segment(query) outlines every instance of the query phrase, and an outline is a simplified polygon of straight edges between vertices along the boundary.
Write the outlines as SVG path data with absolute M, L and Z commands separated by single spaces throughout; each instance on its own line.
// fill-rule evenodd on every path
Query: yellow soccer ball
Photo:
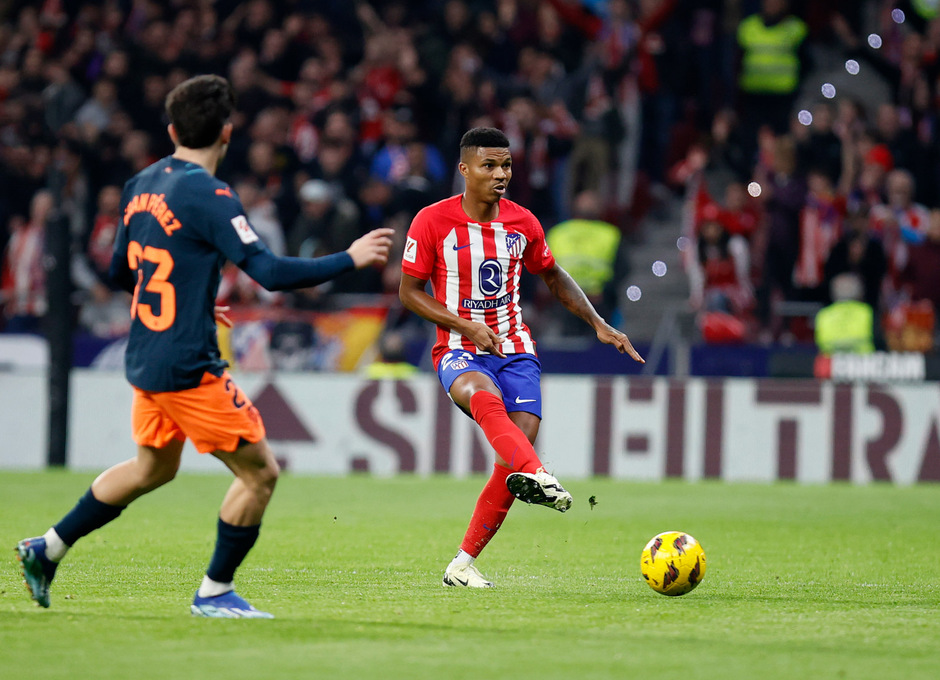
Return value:
M 704 578 L 706 570 L 706 558 L 704 550 L 695 538 L 683 532 L 675 531 L 668 531 L 659 534 L 649 541 L 641 555 L 641 572 L 648 585 L 657 592 L 669 596 L 679 596 L 687 593 L 696 587 Z

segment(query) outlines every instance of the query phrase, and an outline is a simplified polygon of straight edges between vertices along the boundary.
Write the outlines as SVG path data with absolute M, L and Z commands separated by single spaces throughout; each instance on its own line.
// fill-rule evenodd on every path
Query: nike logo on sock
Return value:
M 515 400 L 516 405 L 517 404 L 521 404 L 525 403 L 534 402 L 537 400 L 535 399 L 523 399 L 517 396 Z
M 461 246 L 457 246 L 455 243 L 452 250 L 457 251 L 470 246 L 472 244 L 466 244 Z

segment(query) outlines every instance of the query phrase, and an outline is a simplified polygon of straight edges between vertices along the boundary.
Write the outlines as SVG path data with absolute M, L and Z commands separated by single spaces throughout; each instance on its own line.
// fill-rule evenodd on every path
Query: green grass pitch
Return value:
M 518 505 L 477 565 L 498 587 L 483 592 L 441 588 L 440 578 L 462 535 L 483 479 L 282 476 L 258 544 L 236 577 L 239 591 L 257 606 L 278 616 L 272 621 L 195 619 L 187 611 L 212 549 L 217 508 L 230 479 L 227 475 L 185 475 L 134 504 L 115 522 L 79 543 L 59 570 L 49 611 L 33 606 L 22 586 L 12 549 L 17 539 L 42 532 L 68 510 L 94 477 L 85 473 L 0 473 L 0 542 L 7 552 L 0 585 L 0 676 L 13 678 L 345 678 L 435 679 L 672 677 L 677 678 L 940 678 L 940 487 L 750 485 L 711 483 L 628 483 L 597 479 L 569 484 L 576 503 L 568 514 Z M 671 528 L 691 532 L 704 546 L 708 559 L 707 577 L 695 591 L 678 599 L 660 596 L 647 587 L 639 572 L 639 554 L 650 537 Z

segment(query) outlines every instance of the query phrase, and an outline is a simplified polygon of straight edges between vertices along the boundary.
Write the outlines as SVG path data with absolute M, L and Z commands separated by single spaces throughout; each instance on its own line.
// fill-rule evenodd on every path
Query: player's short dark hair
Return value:
M 462 137 L 460 143 L 460 148 L 461 152 L 467 149 L 472 149 L 480 147 L 487 148 L 509 148 L 510 144 L 509 139 L 503 131 L 492 127 L 479 127 L 468 130 Z
M 187 148 L 200 149 L 213 145 L 218 139 L 223 127 L 233 112 L 235 105 L 235 97 L 233 88 L 226 78 L 215 75 L 201 75 L 189 79 L 176 86 L 166 97 L 165 110 L 176 131 L 179 144 Z

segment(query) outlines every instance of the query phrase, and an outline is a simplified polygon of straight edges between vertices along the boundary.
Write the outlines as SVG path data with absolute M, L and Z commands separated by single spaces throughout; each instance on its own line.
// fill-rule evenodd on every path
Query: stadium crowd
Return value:
M 450 0 L 343 2 L 332 0 L 110 0 L 78 2 L 50 0 L 0 4 L 0 244 L 3 250 L 2 322 L 5 332 L 38 332 L 46 309 L 44 234 L 50 213 L 62 211 L 70 230 L 76 323 L 87 334 L 114 338 L 127 330 L 127 299 L 105 283 L 123 182 L 171 150 L 162 103 L 168 90 L 198 72 L 225 74 L 238 92 L 236 132 L 219 176 L 237 190 L 252 224 L 275 254 L 316 255 L 336 251 L 375 226 L 393 226 L 400 244 L 416 210 L 461 189 L 455 171 L 459 137 L 469 127 L 492 124 L 507 131 L 514 153 L 511 198 L 532 210 L 548 230 L 564 221 L 586 230 L 553 245 L 559 260 L 590 249 L 589 281 L 597 304 L 614 308 L 624 275 L 624 247 L 644 239 L 644 215 L 657 201 L 685 201 L 684 254 L 695 312 L 731 319 L 730 338 L 775 342 L 800 334 L 786 303 L 830 304 L 833 279 L 848 272 L 862 285 L 851 287 L 874 312 L 876 344 L 932 350 L 934 309 L 940 302 L 940 24 L 934 3 L 837 0 Z M 400 259 L 393 254 L 385 271 L 361 271 L 302 294 L 270 294 L 235 270 L 224 273 L 222 302 L 310 310 L 331 309 L 344 292 L 396 296 Z M 819 90 L 820 55 L 837 55 L 849 73 L 861 71 L 885 85 L 860 98 Z M 610 230 L 585 228 L 586 223 L 616 226 L 615 245 L 591 249 L 594 237 L 610 244 Z M 911 322 L 929 329 L 919 345 L 904 331 Z M 61 172 L 61 189 L 49 190 L 51 168 Z

